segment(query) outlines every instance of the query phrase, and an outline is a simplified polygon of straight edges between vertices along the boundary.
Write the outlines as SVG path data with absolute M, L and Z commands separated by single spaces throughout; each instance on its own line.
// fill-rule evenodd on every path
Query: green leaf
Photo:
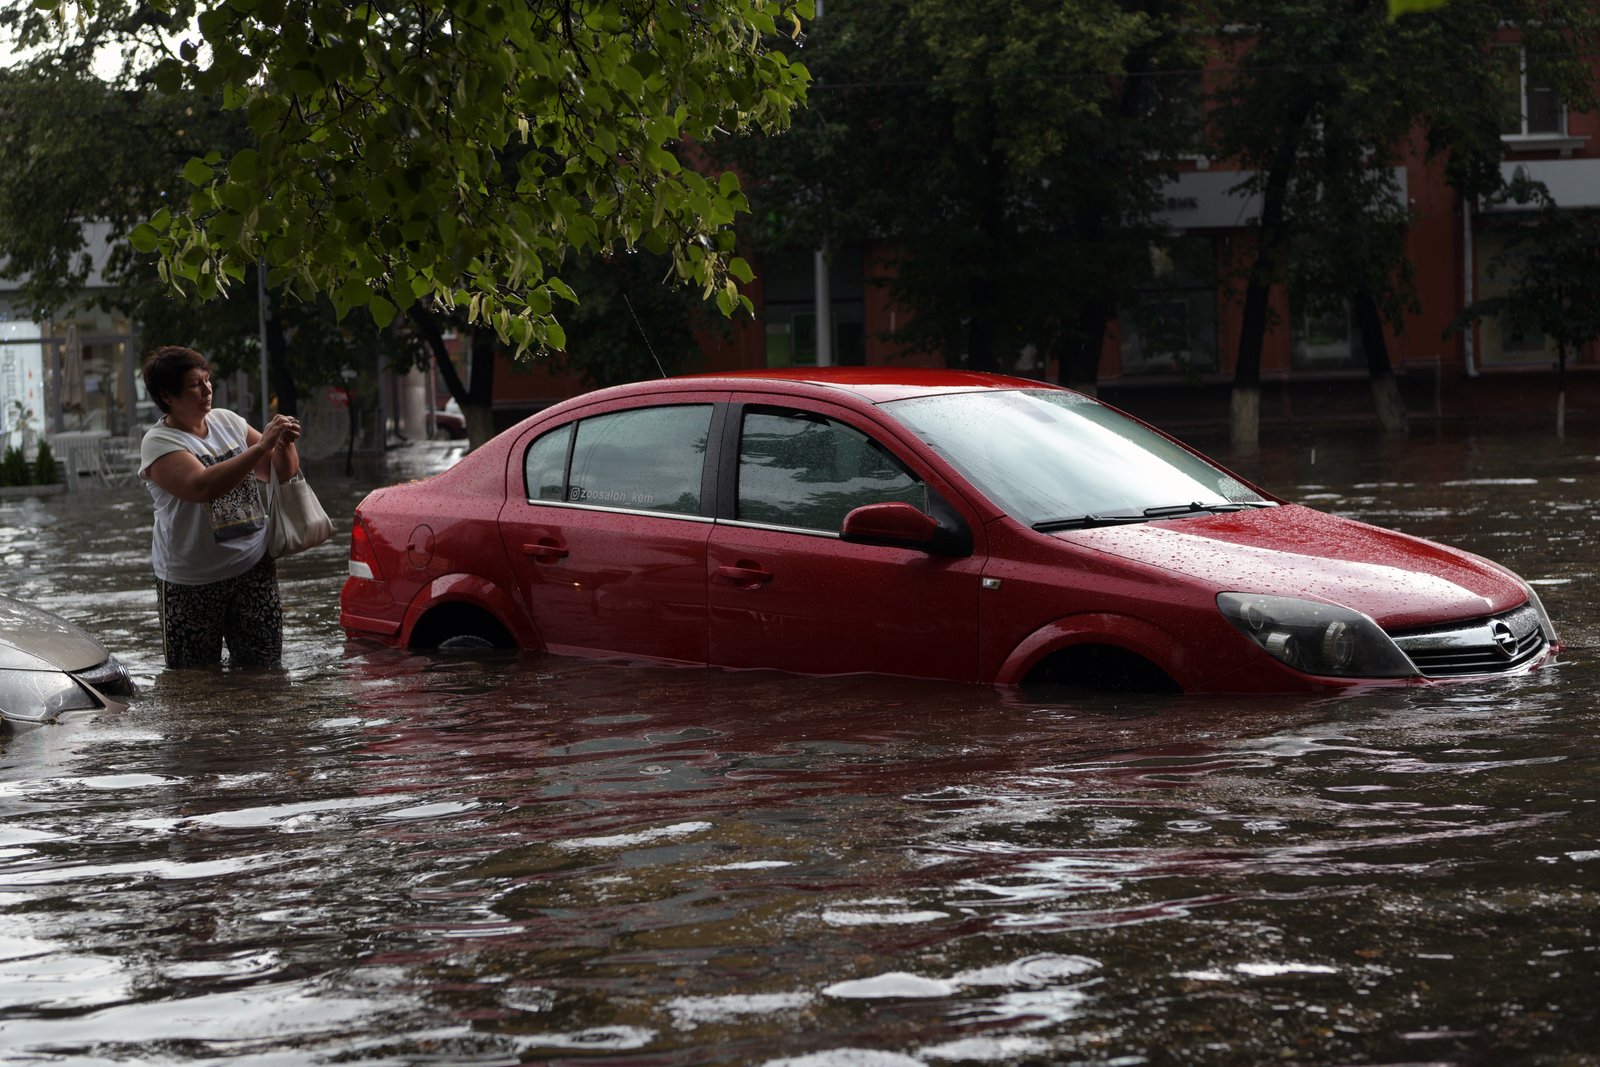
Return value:
M 624 93 L 636 97 L 642 94 L 644 89 L 644 80 L 639 71 L 630 65 L 622 64 L 614 68 L 612 72 L 618 86 Z
M 154 227 L 147 223 L 140 223 L 129 233 L 128 238 L 133 247 L 141 253 L 150 253 L 156 250 L 159 240 L 159 232 Z
M 367 306 L 376 297 L 365 279 L 355 276 L 351 276 L 346 279 L 337 291 L 337 299 L 348 308 Z
M 373 295 L 368 305 L 368 309 L 375 323 L 379 329 L 384 329 L 395 319 L 398 310 L 395 305 L 381 296 Z
M 207 184 L 211 179 L 214 172 L 203 160 L 197 157 L 191 157 L 184 167 L 182 174 L 185 180 L 191 184 L 198 187 Z
M 256 149 L 246 148 L 235 154 L 229 165 L 229 173 L 232 178 L 242 182 L 255 182 L 260 176 L 260 154 Z
M 642 153 L 645 162 L 654 169 L 669 174 L 676 174 L 680 169 L 680 165 L 676 157 L 664 149 L 654 145 L 647 145 Z
M 744 283 L 750 283 L 754 278 L 754 273 L 747 261 L 740 257 L 735 257 L 730 260 L 728 267 L 729 274 Z
M 164 94 L 171 95 L 178 93 L 182 87 L 184 74 L 182 67 L 178 61 L 169 58 L 163 60 L 155 66 L 152 72 L 152 79 L 157 89 Z

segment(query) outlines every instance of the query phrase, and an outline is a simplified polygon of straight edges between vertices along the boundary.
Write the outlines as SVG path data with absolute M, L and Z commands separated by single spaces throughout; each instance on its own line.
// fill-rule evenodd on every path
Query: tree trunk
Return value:
M 465 403 L 461 404 L 467 427 L 469 450 L 477 448 L 495 435 L 493 411 L 493 390 L 495 359 L 497 340 L 492 329 L 479 327 L 472 331 L 470 349 L 469 377 Z
M 1380 314 L 1375 299 L 1370 292 L 1362 291 L 1352 296 L 1352 307 L 1365 356 L 1376 411 L 1382 432 L 1390 436 L 1404 436 L 1407 430 L 1407 417 L 1404 403 L 1390 360 Z
M 1231 436 L 1234 449 L 1249 454 L 1259 450 L 1260 366 L 1268 317 L 1270 288 L 1278 277 L 1288 245 L 1287 197 L 1302 134 L 1313 109 L 1312 97 L 1305 96 L 1293 102 L 1286 118 L 1284 135 L 1266 171 L 1261 193 L 1262 202 L 1256 258 L 1249 273 L 1234 380 L 1234 398 L 1231 410 Z
M 992 97 L 984 101 L 977 144 L 983 160 L 978 226 L 980 235 L 990 248 L 1004 248 L 1009 244 L 1003 237 L 1005 226 L 1005 159 L 996 144 L 996 106 Z M 978 371 L 1000 371 L 998 305 L 1001 286 L 991 265 L 984 264 L 974 282 L 971 318 L 966 329 L 967 368 Z
M 1253 455 L 1259 451 L 1260 394 L 1259 386 L 1245 389 L 1236 383 L 1231 394 L 1230 403 L 1230 439 L 1235 453 L 1241 455 Z
M 975 314 L 968 324 L 966 335 L 966 368 L 974 371 L 991 372 L 1000 370 L 995 345 L 995 325 L 992 315 L 992 301 L 986 301 L 988 308 Z M 981 301 L 983 291 L 992 287 L 979 285 Z
M 1267 316 L 1270 285 L 1256 277 L 1263 258 L 1258 254 L 1256 268 L 1252 270 L 1247 287 L 1241 323 L 1241 334 L 1234 376 L 1230 408 L 1230 442 L 1236 453 L 1253 454 L 1259 450 L 1260 366 Z
M 469 357 L 469 381 L 464 383 L 444 343 L 439 317 L 430 309 L 419 303 L 409 309 L 408 314 L 427 342 L 435 363 L 451 395 L 461 408 L 467 429 L 469 450 L 477 447 L 494 436 L 493 397 L 495 338 L 492 330 L 478 329 L 473 331 Z
M 1057 379 L 1060 384 L 1092 396 L 1097 394 L 1098 376 L 1105 334 L 1111 318 L 1110 310 L 1105 301 L 1090 299 L 1081 310 L 1076 326 L 1062 341 Z
M 1567 359 L 1567 345 L 1563 342 L 1558 346 L 1557 380 L 1556 435 L 1559 441 L 1565 441 L 1565 374 Z
M 281 319 L 275 313 L 268 316 L 266 322 L 266 335 L 269 378 L 273 390 L 277 397 L 276 413 L 292 417 L 299 417 L 297 389 L 287 363 L 287 340 Z

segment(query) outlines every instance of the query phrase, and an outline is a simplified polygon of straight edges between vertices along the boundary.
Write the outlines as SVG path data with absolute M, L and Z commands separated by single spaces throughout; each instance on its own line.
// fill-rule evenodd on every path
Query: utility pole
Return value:
M 820 367 L 831 366 L 833 362 L 833 335 L 831 319 L 831 292 L 828 247 L 825 239 L 822 246 L 814 254 L 816 365 Z

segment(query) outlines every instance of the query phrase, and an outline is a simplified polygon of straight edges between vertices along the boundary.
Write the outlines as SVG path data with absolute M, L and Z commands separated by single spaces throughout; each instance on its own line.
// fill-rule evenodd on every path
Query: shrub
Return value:
M 55 458 L 48 442 L 40 440 L 33 467 L 32 475 L 33 485 L 48 485 L 56 483 L 59 477 Z
M 14 446 L 7 448 L 0 462 L 0 485 L 11 486 L 24 486 L 30 484 L 31 471 L 20 447 Z

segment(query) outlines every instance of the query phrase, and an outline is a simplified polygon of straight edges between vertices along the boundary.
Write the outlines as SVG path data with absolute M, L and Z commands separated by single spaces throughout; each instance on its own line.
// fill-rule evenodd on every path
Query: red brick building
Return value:
M 1412 217 L 1404 238 L 1420 308 L 1387 336 L 1391 361 L 1413 420 L 1513 419 L 1537 424 L 1554 417 L 1556 348 L 1546 337 L 1515 335 L 1493 319 L 1459 332 L 1449 329 L 1467 306 L 1505 284 L 1491 277 L 1489 264 L 1505 244 L 1504 223 L 1524 208 L 1478 204 L 1463 198 L 1445 182 L 1441 169 L 1415 152 L 1395 172 L 1398 193 Z M 1099 384 L 1101 397 L 1166 426 L 1225 425 L 1242 309 L 1242 290 L 1234 281 L 1252 251 L 1258 203 L 1236 189 L 1246 175 L 1221 161 L 1195 158 L 1168 184 L 1161 214 L 1181 252 L 1156 265 L 1163 285 L 1130 301 L 1105 337 Z M 1280 284 L 1262 360 L 1262 419 L 1268 427 L 1309 420 L 1371 421 L 1374 417 L 1363 352 L 1347 307 L 1309 304 Z M 703 369 L 718 370 L 816 363 L 818 278 L 814 251 L 800 250 L 757 263 L 758 279 L 746 289 L 756 304 L 755 319 L 741 318 L 730 338 L 704 337 Z M 1600 208 L 1600 115 L 1570 112 L 1553 92 L 1524 77 L 1516 110 L 1520 117 L 1503 128 L 1505 175 L 1519 170 L 1545 184 L 1561 208 Z M 909 356 L 884 339 L 906 316 L 873 281 L 890 268 L 884 248 L 850 247 L 831 254 L 828 284 L 832 363 L 928 363 L 930 356 Z M 581 390 L 577 380 L 508 365 L 497 371 L 497 403 L 509 417 Z M 1568 358 L 1569 425 L 1578 430 L 1600 407 L 1600 347 L 1591 343 Z M 1016 373 L 1054 381 L 1056 371 L 1030 352 L 1016 353 Z

